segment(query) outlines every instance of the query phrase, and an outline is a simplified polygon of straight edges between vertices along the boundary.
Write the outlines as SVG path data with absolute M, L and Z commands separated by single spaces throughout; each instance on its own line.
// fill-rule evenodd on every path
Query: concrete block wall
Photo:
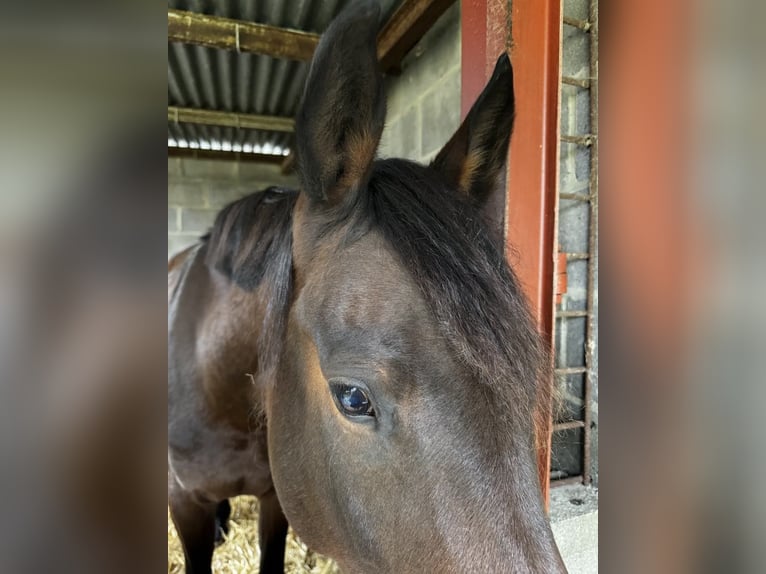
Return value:
M 559 243 L 561 251 L 597 255 L 597 245 L 589 246 L 589 202 L 560 199 L 559 212 Z M 559 164 L 559 192 L 588 195 L 591 161 L 591 148 L 561 141 Z M 556 344 L 556 366 L 561 368 L 585 365 L 586 318 L 569 318 L 557 321 Z M 561 134 L 582 135 L 591 134 L 590 101 L 590 90 L 563 84 L 561 92 Z M 562 75 L 582 79 L 589 79 L 591 58 L 588 33 L 564 24 L 562 43 Z M 579 430 L 557 433 L 554 437 L 552 467 L 571 474 L 579 472 L 583 433 Z M 586 310 L 588 293 L 587 260 L 574 260 L 567 263 L 568 284 L 567 293 L 563 298 L 561 308 L 568 310 Z M 581 418 L 584 375 L 579 374 L 562 377 L 559 384 L 565 417 Z M 596 333 L 595 338 L 591 409 L 593 425 L 591 429 L 591 473 L 594 484 L 598 484 L 598 383 L 597 372 L 598 350 Z M 563 15 L 585 21 L 589 18 L 589 0 L 563 0 Z M 595 314 L 598 318 L 597 277 L 593 288 L 595 292 Z
M 460 116 L 461 62 L 460 4 L 459 1 L 446 11 L 404 60 L 401 75 L 387 77 L 388 116 L 379 151 L 380 157 L 401 157 L 426 163 L 431 160 L 459 126 Z
M 193 243 L 211 227 L 219 210 L 227 204 L 252 192 L 274 185 L 297 187 L 297 178 L 293 175 L 282 175 L 279 164 L 265 164 L 250 162 L 238 162 L 222 160 L 207 160 L 188 158 L 168 158 L 168 256 Z

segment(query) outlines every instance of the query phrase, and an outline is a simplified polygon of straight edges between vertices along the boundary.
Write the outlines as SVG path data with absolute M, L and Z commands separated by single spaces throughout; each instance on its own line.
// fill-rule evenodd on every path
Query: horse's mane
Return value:
M 501 247 L 493 237 L 476 206 L 444 181 L 434 169 L 402 159 L 387 159 L 374 162 L 366 191 L 359 193 L 346 217 L 339 218 L 337 225 L 345 228 L 350 241 L 372 229 L 381 233 L 415 281 L 457 358 L 486 385 L 494 387 L 503 382 L 508 391 L 501 407 L 527 421 L 533 413 L 520 411 L 550 398 L 542 395 L 550 385 L 538 384 L 550 373 L 547 350 L 534 326 L 523 294 L 513 273 L 507 264 Z M 270 305 L 282 328 L 290 297 L 292 254 L 291 217 L 298 191 L 270 188 L 250 195 L 227 206 L 218 216 L 210 235 L 204 238 L 208 245 L 207 262 L 244 288 L 253 289 L 268 280 L 272 290 Z M 271 348 L 272 357 L 278 355 L 279 349 Z
M 271 281 L 284 282 L 289 274 L 292 258 L 292 210 L 299 193 L 295 190 L 275 187 L 270 187 L 264 190 L 255 192 L 229 204 L 219 212 L 211 231 L 201 239 L 207 244 L 206 262 L 246 290 L 253 290 L 267 278 Z
M 292 288 L 292 212 L 299 193 L 295 190 L 273 187 L 250 194 L 226 206 L 217 216 L 211 231 L 201 239 L 207 251 L 205 255 L 206 263 L 226 276 L 243 289 L 252 291 L 259 287 L 262 291 L 259 295 L 266 303 L 262 328 L 258 330 L 257 344 L 259 355 L 259 366 L 258 379 L 266 384 L 273 382 L 275 371 L 282 348 L 289 300 Z
M 541 399 L 549 400 L 543 395 L 550 385 L 540 384 L 549 374 L 548 352 L 532 321 L 524 295 L 514 274 L 506 262 L 502 248 L 492 235 L 479 210 L 469 199 L 447 184 L 435 169 L 398 158 L 375 161 L 369 181 L 369 191 L 358 199 L 356 209 L 361 216 L 362 225 L 377 229 L 392 247 L 417 284 L 455 354 L 482 382 L 494 387 L 503 382 L 508 390 L 504 407 L 528 420 L 537 413 L 520 413 L 518 409 L 531 408 Z

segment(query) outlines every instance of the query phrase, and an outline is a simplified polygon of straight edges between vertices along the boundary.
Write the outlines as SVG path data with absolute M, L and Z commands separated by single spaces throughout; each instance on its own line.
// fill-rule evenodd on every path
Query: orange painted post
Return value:
M 561 45 L 561 9 L 559 0 L 513 0 L 510 14 L 508 0 L 465 0 L 462 5 L 462 78 L 461 109 L 464 117 L 489 77 L 497 57 L 504 50 L 509 49 L 514 69 L 514 81 L 516 97 L 516 118 L 509 156 L 506 180 L 505 223 L 506 254 L 514 267 L 532 307 L 538 328 L 553 345 L 554 304 L 554 289 L 558 163 L 559 99 Z M 551 405 L 547 402 L 540 407 L 547 411 L 548 428 L 537 429 L 540 436 L 547 438 L 539 454 L 539 468 L 541 484 L 546 502 L 549 494 L 549 481 L 551 426 Z

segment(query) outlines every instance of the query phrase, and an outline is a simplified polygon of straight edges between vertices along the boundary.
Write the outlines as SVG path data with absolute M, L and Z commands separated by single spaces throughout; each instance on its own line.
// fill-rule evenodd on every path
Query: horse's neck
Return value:
M 179 324 L 175 331 L 191 333 L 191 339 L 185 343 L 191 347 L 197 383 L 200 387 L 213 416 L 224 417 L 236 426 L 248 426 L 253 410 L 259 409 L 260 394 L 253 383 L 253 377 L 257 373 L 260 360 L 257 343 L 266 305 L 258 290 L 248 292 L 234 285 L 230 280 L 207 266 L 203 247 L 194 256 L 178 290 L 175 303 L 175 321 Z
M 258 290 L 250 292 L 242 289 L 215 271 L 210 271 L 212 287 L 211 303 L 201 320 L 197 346 L 202 359 L 210 364 L 222 374 L 237 376 L 256 373 L 260 359 L 259 355 L 258 342 L 261 332 L 266 305 Z

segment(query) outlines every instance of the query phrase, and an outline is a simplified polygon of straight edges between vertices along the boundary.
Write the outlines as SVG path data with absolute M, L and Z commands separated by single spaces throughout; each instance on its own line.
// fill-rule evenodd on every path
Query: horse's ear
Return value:
M 479 205 L 483 205 L 490 196 L 505 165 L 515 112 L 515 104 L 512 67 L 508 55 L 504 52 L 497 61 L 493 75 L 461 125 L 450 140 L 442 149 L 430 165 L 445 175 L 450 182 L 472 198 Z
M 383 129 L 386 111 L 384 87 L 377 59 L 376 44 L 381 9 L 375 1 L 355 2 L 340 13 L 324 33 L 316 49 L 308 76 L 301 106 L 296 119 L 296 142 L 298 171 L 304 191 L 314 199 L 334 204 L 341 200 L 348 191 L 357 189 L 366 182 Z

